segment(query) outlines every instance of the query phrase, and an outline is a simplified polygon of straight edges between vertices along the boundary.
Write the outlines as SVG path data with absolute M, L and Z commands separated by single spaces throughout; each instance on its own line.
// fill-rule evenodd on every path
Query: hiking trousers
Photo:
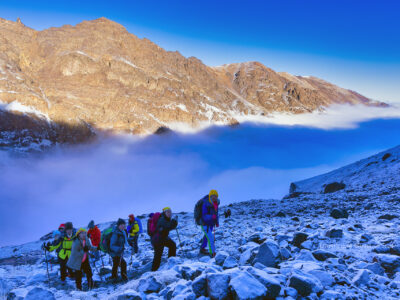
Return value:
M 58 260 L 59 259 L 60 268 L 61 278 L 62 281 L 66 281 L 65 280 L 67 276 L 67 271 L 71 278 L 74 274 L 73 270 L 68 267 L 67 266 L 68 258 L 62 259 L 59 256 Z
M 137 234 L 134 236 L 129 237 L 128 242 L 133 249 L 134 253 L 137 254 L 138 252 L 138 239 L 139 235 Z
M 205 249 L 207 246 L 207 249 L 210 254 L 211 255 L 216 252 L 214 240 L 213 230 L 213 226 L 200 225 L 201 227 L 201 229 L 204 235 L 201 246 L 202 249 Z
M 152 266 L 152 271 L 156 271 L 160 267 L 162 255 L 165 247 L 169 248 L 168 255 L 168 257 L 171 257 L 176 256 L 176 245 L 174 241 L 173 242 L 171 238 L 167 237 L 165 240 L 158 244 L 154 245 L 153 244 L 154 250 L 154 256 Z
M 117 278 L 118 276 L 118 269 L 120 266 L 121 276 L 124 279 L 128 278 L 127 277 L 127 266 L 126 262 L 123 257 L 115 256 L 117 257 L 113 257 L 112 277 L 113 278 Z
M 89 258 L 88 255 L 84 262 L 82 262 L 80 270 L 75 271 L 75 276 L 76 286 L 78 290 L 82 290 L 82 281 L 83 273 L 87 274 L 86 275 L 87 280 L 88 284 L 88 288 L 90 289 L 93 287 L 92 274 L 93 276 L 92 271 L 89 262 Z

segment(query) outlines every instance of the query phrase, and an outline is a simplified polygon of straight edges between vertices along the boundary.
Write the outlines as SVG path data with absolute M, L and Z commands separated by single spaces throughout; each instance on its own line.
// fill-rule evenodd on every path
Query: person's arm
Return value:
M 57 239 L 51 242 L 49 246 L 49 250 L 47 251 L 51 252 L 57 249 L 61 246 L 62 240 L 60 237 L 59 239 Z
M 202 217 L 203 221 L 207 223 L 211 222 L 212 218 L 212 214 L 209 213 L 207 207 L 207 205 L 204 201 L 202 208 Z

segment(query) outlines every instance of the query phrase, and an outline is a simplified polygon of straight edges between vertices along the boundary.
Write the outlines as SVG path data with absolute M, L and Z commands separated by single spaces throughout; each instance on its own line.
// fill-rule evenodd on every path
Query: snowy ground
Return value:
M 201 237 L 200 230 L 195 226 L 192 213 L 179 213 L 179 232 L 182 243 L 178 248 L 178 258 L 164 259 L 159 272 L 149 272 L 153 253 L 146 233 L 139 238 L 140 253 L 131 260 L 129 250 L 125 255 L 128 265 L 129 283 L 114 285 L 102 282 L 97 270 L 105 273 L 110 267 L 108 256 L 103 257 L 105 268 L 100 261 L 93 270 L 97 286 L 93 291 L 75 291 L 75 282 L 71 280 L 64 286 L 59 283 L 58 267 L 53 257 L 50 269 L 51 284 L 48 286 L 44 256 L 40 249 L 41 241 L 14 247 L 4 247 L 0 249 L 0 297 L 7 299 L 39 299 L 49 298 L 66 299 L 190 299 L 205 297 L 216 299 L 269 299 L 298 299 L 305 297 L 312 299 L 400 299 L 400 239 L 398 233 L 400 222 L 400 186 L 399 175 L 400 161 L 399 156 L 400 146 L 339 170 L 295 184 L 297 188 L 292 188 L 293 193 L 281 200 L 254 200 L 229 205 L 233 216 L 227 219 L 221 218 L 221 225 L 216 232 L 217 257 L 213 259 L 198 255 L 199 241 Z M 346 184 L 343 189 L 330 193 L 324 193 L 326 185 L 335 181 Z M 176 232 L 171 232 L 172 238 L 179 244 Z M 349 215 L 341 218 L 342 209 Z M 101 224 L 101 229 L 106 228 L 109 224 Z M 229 207 L 221 207 L 222 211 Z

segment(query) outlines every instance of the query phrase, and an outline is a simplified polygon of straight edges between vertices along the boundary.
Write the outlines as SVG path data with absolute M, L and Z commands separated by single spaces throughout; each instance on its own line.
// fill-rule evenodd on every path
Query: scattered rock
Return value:
M 266 296 L 265 294 L 265 299 L 274 299 L 279 295 L 281 288 L 279 281 L 275 279 L 272 275 L 268 274 L 266 271 L 257 269 L 252 267 L 248 267 L 246 270 L 254 277 L 266 287 L 267 291 Z
M 360 243 L 366 243 L 373 239 L 373 236 L 369 234 L 365 233 L 366 234 L 362 234 L 360 238 Z
M 330 238 L 342 238 L 343 236 L 343 230 L 341 229 L 332 229 L 326 232 L 326 236 Z
M 267 293 L 267 289 L 257 280 L 247 272 L 240 272 L 239 275 L 233 277 L 230 282 L 229 286 L 233 296 L 236 299 L 264 299 Z
M 205 274 L 198 277 L 193 281 L 192 285 L 192 289 L 196 296 L 199 297 L 206 294 L 207 288 L 207 278 Z
M 309 235 L 303 232 L 296 232 L 293 237 L 292 244 L 295 246 L 300 248 L 302 243 L 307 240 L 308 236 Z
M 358 286 L 363 285 L 368 285 L 368 284 L 370 280 L 370 271 L 365 269 L 361 269 L 363 270 L 359 270 L 355 277 L 353 278 L 352 283 Z
M 208 296 L 212 299 L 227 299 L 229 295 L 229 286 L 230 276 L 226 274 L 222 273 L 215 273 L 213 274 L 207 274 L 207 292 Z
M 254 263 L 258 262 L 268 267 L 275 267 L 276 265 L 279 261 L 279 246 L 273 242 L 269 241 L 266 241 L 261 245 L 255 258 Z
M 276 217 L 286 217 L 286 215 L 283 211 L 279 211 L 276 215 Z
M 392 220 L 399 217 L 397 216 L 399 215 L 389 214 L 385 214 L 380 216 L 379 215 L 378 219 L 385 220 Z
M 312 252 L 313 256 L 318 260 L 320 261 L 324 261 L 329 258 L 334 258 L 338 257 L 334 254 L 330 252 L 320 249 Z
M 378 254 L 377 258 L 380 264 L 385 270 L 387 272 L 390 274 L 393 274 L 397 272 L 400 266 L 400 257 L 398 256 L 393 255 L 389 254 Z
M 227 252 L 223 251 L 220 251 L 216 254 L 215 259 L 215 263 L 218 265 L 222 266 L 225 260 L 229 255 Z
M 382 160 L 383 161 L 384 161 L 390 157 L 391 157 L 391 153 L 387 153 L 383 155 Z
M 300 295 L 304 297 L 308 296 L 309 295 L 313 292 L 319 292 L 322 290 L 322 286 L 319 280 L 313 276 L 308 274 L 303 273 L 299 271 L 295 271 L 292 275 L 289 280 L 289 286 L 295 288 Z
M 238 266 L 238 262 L 234 257 L 230 256 L 228 256 L 225 260 L 223 264 L 223 269 L 229 269 L 234 268 Z
M 335 208 L 331 210 L 330 215 L 332 217 L 336 219 L 347 218 L 349 217 L 348 212 L 344 209 Z
M 149 293 L 158 293 L 160 290 L 162 286 L 162 285 L 154 276 L 150 276 L 148 277 L 140 280 L 138 289 L 140 292 Z
M 118 295 L 117 299 L 115 300 L 141 300 L 143 299 L 139 293 L 133 290 L 126 290 L 128 291 L 124 291 L 122 294 Z
M 343 183 L 336 182 L 332 182 L 332 183 L 327 184 L 324 189 L 324 193 L 332 193 L 340 190 L 345 189 L 346 185 Z
M 55 300 L 55 297 L 53 293 L 48 290 L 42 288 L 36 287 L 35 287 L 28 292 L 24 299 L 25 300 L 45 300 L 43 299 L 50 300 Z

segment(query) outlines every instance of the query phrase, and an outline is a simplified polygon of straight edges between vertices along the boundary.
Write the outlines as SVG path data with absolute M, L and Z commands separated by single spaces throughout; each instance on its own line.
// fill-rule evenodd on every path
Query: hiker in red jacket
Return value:
M 101 240 L 101 232 L 97 226 L 95 225 L 93 220 L 92 219 L 88 225 L 88 230 L 87 234 L 93 246 L 94 247 L 98 248 Z M 94 252 L 94 257 L 96 261 L 100 258 L 99 257 L 100 253 L 97 251 Z

